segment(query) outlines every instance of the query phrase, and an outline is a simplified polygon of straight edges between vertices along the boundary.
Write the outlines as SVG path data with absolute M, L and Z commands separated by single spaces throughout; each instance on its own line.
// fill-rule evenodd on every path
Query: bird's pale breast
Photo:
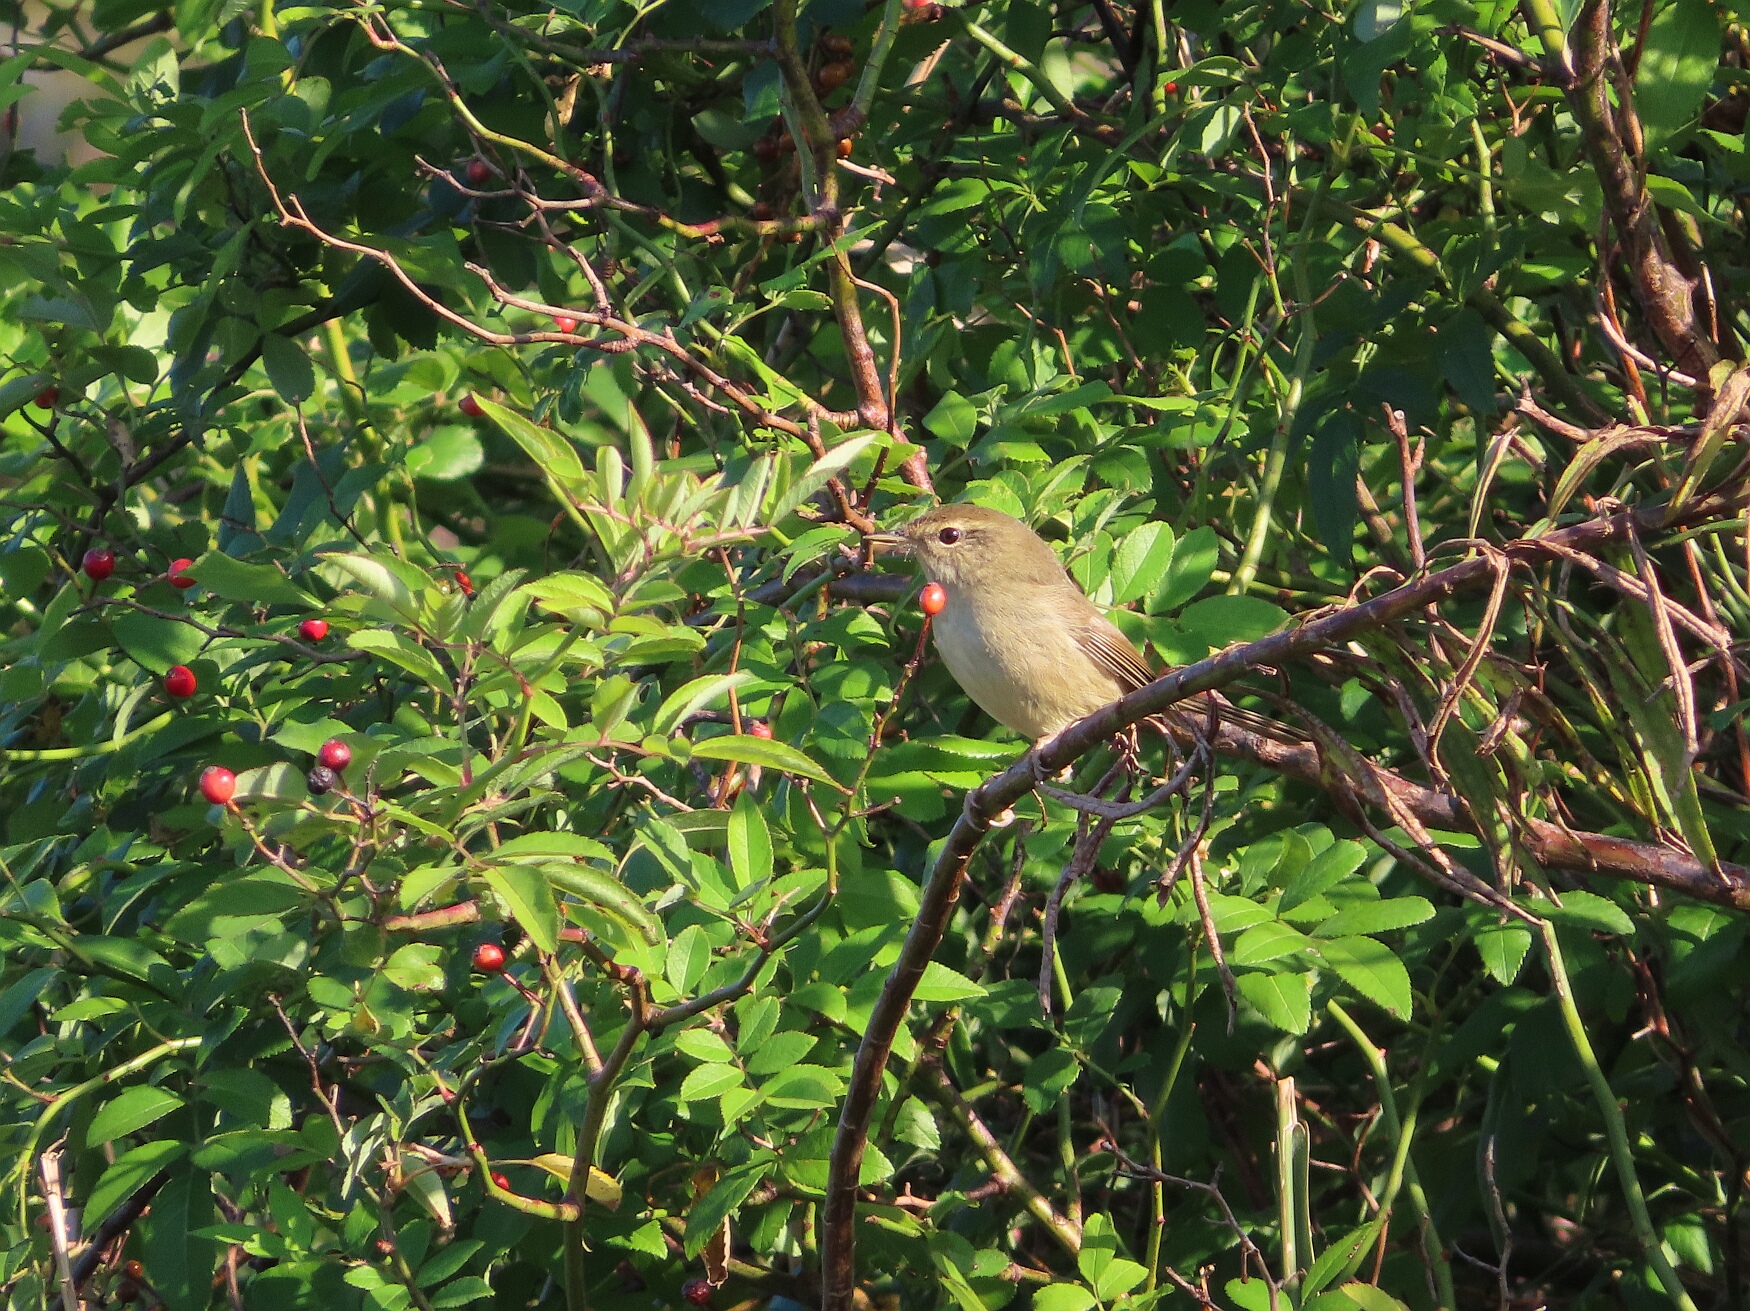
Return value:
M 999 722 L 1035 741 L 1052 734 L 1117 697 L 1125 690 L 1089 658 L 1072 628 L 1042 602 L 1061 599 L 1028 588 L 1031 602 L 975 605 L 967 592 L 951 586 L 945 608 L 932 625 L 938 650 L 952 675 L 972 700 Z M 1078 593 L 1074 599 L 1084 606 L 1088 604 Z

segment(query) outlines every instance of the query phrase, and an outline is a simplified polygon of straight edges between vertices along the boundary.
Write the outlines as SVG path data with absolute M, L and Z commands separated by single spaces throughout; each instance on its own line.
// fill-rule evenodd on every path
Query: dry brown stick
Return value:
M 1420 570 L 1426 565 L 1426 555 L 1421 533 L 1415 493 L 1415 483 L 1425 455 L 1425 441 L 1412 450 L 1408 434 L 1405 413 L 1382 404 L 1388 427 L 1397 443 L 1402 473 L 1402 500 L 1411 561 L 1415 569 Z
M 1686 771 L 1700 754 L 1694 686 L 1672 626 L 1670 611 L 1654 568 L 1636 532 L 1630 530 L 1629 539 L 1638 570 L 1647 593 L 1647 604 L 1659 645 L 1668 663 L 1679 725 L 1684 735 L 1685 746 L 1684 765 Z
M 69 1221 L 60 1172 L 60 1145 L 56 1144 L 43 1152 L 39 1160 L 39 1169 L 46 1201 L 51 1242 L 60 1282 L 60 1297 L 64 1311 L 80 1311 L 80 1301 L 69 1260 L 70 1235 L 68 1225 Z

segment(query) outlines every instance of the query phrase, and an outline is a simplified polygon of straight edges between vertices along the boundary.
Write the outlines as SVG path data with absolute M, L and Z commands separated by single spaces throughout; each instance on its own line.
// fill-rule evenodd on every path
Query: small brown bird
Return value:
M 1129 640 L 1084 594 L 1047 543 L 1022 522 L 1002 512 L 976 505 L 955 504 L 937 507 L 891 533 L 871 534 L 870 541 L 907 549 L 946 593 L 946 603 L 932 621 L 937 647 L 951 674 L 976 704 L 1001 723 L 1037 743 L 1084 716 L 1153 680 L 1155 676 Z M 1303 735 L 1237 708 L 1213 693 L 1221 719 L 1292 739 Z
M 936 644 L 949 670 L 973 701 L 1001 723 L 1034 741 L 1046 738 L 1099 707 L 1147 683 L 1155 677 L 1130 642 L 1081 591 L 1048 544 L 1023 523 L 1005 513 L 975 505 L 954 504 L 933 509 L 894 532 L 874 535 L 871 540 L 911 550 L 928 578 L 943 585 L 947 602 L 933 624 Z

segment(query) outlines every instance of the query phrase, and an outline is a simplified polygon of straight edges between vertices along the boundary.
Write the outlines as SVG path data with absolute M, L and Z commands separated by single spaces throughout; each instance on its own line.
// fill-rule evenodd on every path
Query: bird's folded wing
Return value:
M 1091 615 L 1078 635 L 1080 645 L 1100 669 L 1120 684 L 1126 694 L 1152 682 L 1155 676 L 1123 633 L 1102 616 Z
M 1156 676 L 1121 631 L 1102 616 L 1092 615 L 1078 636 L 1080 644 L 1097 666 L 1115 680 L 1127 694 L 1153 681 Z M 1203 714 L 1207 712 L 1209 700 L 1213 700 L 1217 714 L 1225 723 L 1280 741 L 1306 741 L 1308 736 L 1298 729 L 1233 705 L 1218 693 L 1199 695 L 1198 702 Z

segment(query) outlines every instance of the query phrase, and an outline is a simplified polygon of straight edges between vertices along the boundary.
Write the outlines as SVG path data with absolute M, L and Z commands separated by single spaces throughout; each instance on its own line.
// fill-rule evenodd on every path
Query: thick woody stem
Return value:
M 1616 55 L 1608 0 L 1589 0 L 1573 27 L 1575 76 L 1566 100 L 1581 128 L 1581 138 L 1602 189 L 1604 202 L 1623 249 L 1640 305 L 1647 322 L 1678 368 L 1694 377 L 1701 388 L 1710 391 L 1709 370 L 1721 358 L 1714 342 L 1697 322 L 1692 284 L 1676 264 L 1645 182 L 1638 146 L 1639 130 L 1631 101 L 1612 105 L 1610 67 Z

